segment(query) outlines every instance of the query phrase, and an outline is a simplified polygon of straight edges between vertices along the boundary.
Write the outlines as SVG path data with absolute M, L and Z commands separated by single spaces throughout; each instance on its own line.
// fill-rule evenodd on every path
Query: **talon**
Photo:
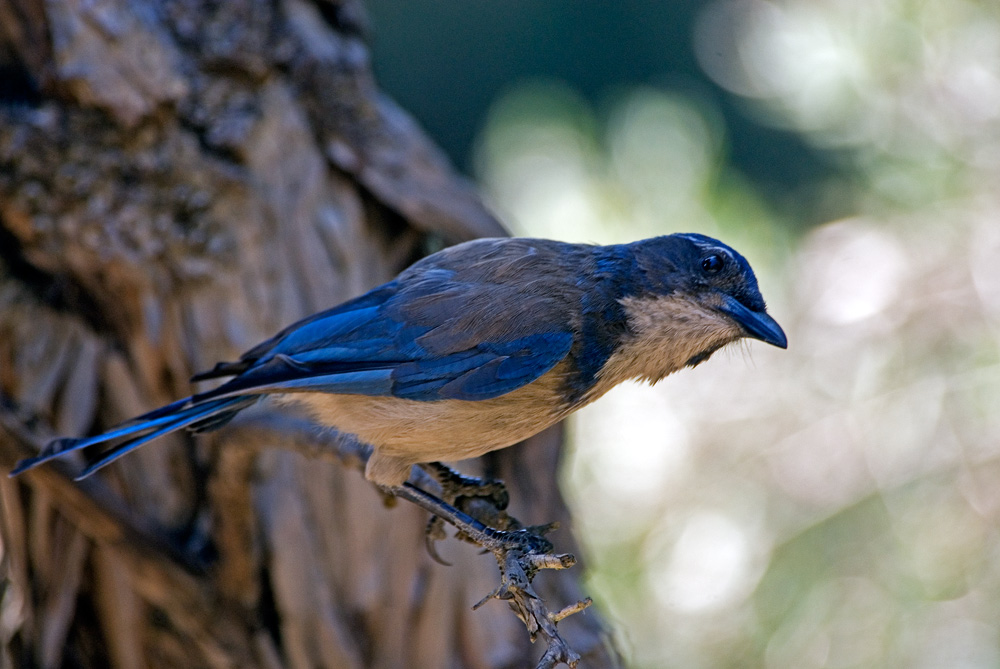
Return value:
M 504 483 L 496 479 L 488 479 L 466 476 L 451 468 L 439 462 L 432 462 L 422 466 L 438 482 L 442 489 L 441 497 L 445 502 L 453 503 L 460 498 L 480 498 L 488 500 L 498 510 L 505 510 L 509 503 L 509 494 Z
M 489 499 L 498 510 L 506 510 L 509 504 L 510 497 L 505 485 L 502 481 L 493 480 L 489 482 L 489 485 L 496 486 L 489 495 Z
M 429 520 L 425 532 L 425 547 L 428 553 L 434 561 L 444 566 L 452 566 L 452 564 L 440 557 L 436 549 L 436 543 L 447 538 L 443 522 L 438 516 L 432 516 Z
M 429 536 L 425 537 L 425 546 L 428 553 L 433 560 L 439 564 L 445 566 L 452 566 L 452 563 L 449 562 L 440 557 L 436 550 L 436 545 L 439 540 Z

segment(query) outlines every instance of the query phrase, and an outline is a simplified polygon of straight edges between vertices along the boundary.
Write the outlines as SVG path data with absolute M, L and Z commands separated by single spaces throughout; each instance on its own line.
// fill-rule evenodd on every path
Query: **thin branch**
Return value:
M 564 663 L 571 667 L 576 667 L 580 657 L 559 634 L 556 626 L 558 622 L 575 613 L 581 612 L 592 604 L 590 597 L 552 613 L 530 585 L 537 571 L 544 569 L 568 569 L 575 565 L 575 557 L 568 554 L 538 554 L 526 553 L 516 549 L 499 549 L 494 551 L 501 574 L 501 585 L 472 608 L 477 609 L 491 599 L 505 600 L 526 627 L 533 643 L 540 635 L 548 647 L 537 665 L 537 669 L 550 669 Z

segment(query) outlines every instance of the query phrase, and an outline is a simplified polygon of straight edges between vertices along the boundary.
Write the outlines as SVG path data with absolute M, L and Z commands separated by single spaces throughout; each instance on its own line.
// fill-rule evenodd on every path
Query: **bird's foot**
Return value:
M 420 466 L 437 481 L 441 488 L 441 499 L 452 504 L 463 498 L 479 498 L 487 500 L 498 510 L 505 510 L 509 503 L 509 494 L 504 483 L 500 480 L 467 476 L 440 462 L 432 462 Z
M 403 485 L 392 489 L 393 493 L 440 517 L 457 528 L 459 533 L 492 553 L 497 561 L 501 577 L 500 585 L 475 605 L 476 609 L 491 599 L 505 600 L 524 623 L 532 640 L 542 636 L 548 648 L 537 666 L 548 669 L 562 663 L 575 667 L 580 658 L 559 634 L 556 626 L 559 621 L 588 607 L 591 603 L 588 597 L 556 612 L 549 611 L 532 586 L 533 577 L 542 569 L 568 569 L 576 563 L 574 555 L 554 553 L 552 544 L 543 535 L 555 528 L 556 524 L 514 529 L 495 529 L 406 481 Z
M 490 528 L 498 528 L 498 531 L 515 531 L 524 528 L 519 521 L 505 512 L 509 502 L 509 494 L 504 483 L 500 480 L 466 476 L 442 463 L 432 462 L 420 466 L 439 484 L 441 490 L 440 499 L 447 504 L 477 519 Z M 441 558 L 436 549 L 436 543 L 446 538 L 444 522 L 440 516 L 432 514 L 425 531 L 425 542 L 428 552 L 435 561 L 445 565 L 450 564 Z M 460 529 L 457 538 L 481 545 L 485 537 L 474 537 Z
M 552 543 L 543 535 L 549 528 L 539 532 L 537 528 L 526 528 L 514 530 L 498 530 L 491 528 L 486 528 L 486 530 L 479 532 L 462 529 L 461 533 L 465 535 L 466 540 L 470 541 L 480 546 L 484 549 L 495 553 L 499 551 L 510 552 L 515 552 L 522 555 L 538 555 L 552 552 L 554 548 Z
M 512 551 L 525 555 L 533 555 L 552 552 L 553 546 L 545 535 L 557 529 L 559 524 L 555 522 L 543 525 L 524 527 L 515 519 L 504 514 L 508 519 L 507 525 L 513 529 L 498 529 L 488 526 L 482 529 L 469 526 L 457 527 L 455 538 L 480 546 L 485 551 Z M 436 515 L 431 516 L 425 532 L 425 542 L 428 552 L 435 561 L 446 566 L 452 565 L 440 557 L 436 549 L 437 542 L 447 538 L 444 519 Z
M 389 491 L 398 496 L 403 497 L 431 512 L 433 516 L 426 533 L 429 543 L 445 537 L 443 522 L 446 521 L 458 530 L 457 536 L 495 553 L 499 551 L 515 552 L 527 555 L 551 552 L 554 546 L 543 536 L 558 527 L 558 523 L 553 523 L 525 528 L 520 522 L 504 513 L 504 522 L 498 527 L 488 525 L 481 520 L 448 502 L 432 495 L 409 483 Z

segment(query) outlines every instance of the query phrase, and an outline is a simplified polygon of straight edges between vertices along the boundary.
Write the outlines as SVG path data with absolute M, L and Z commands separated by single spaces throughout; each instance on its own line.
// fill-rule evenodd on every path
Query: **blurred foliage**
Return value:
M 745 253 L 757 270 L 770 309 L 789 334 L 788 352 L 751 344 L 720 353 L 695 371 L 684 371 L 653 388 L 627 384 L 579 414 L 571 425 L 573 448 L 564 475 L 591 570 L 590 583 L 635 667 L 1000 667 L 1000 283 L 1000 4 L 986 0 L 721 0 L 709 3 L 679 3 L 696 63 L 724 94 L 652 77 L 608 88 L 600 99 L 560 72 L 535 72 L 494 99 L 476 143 L 475 171 L 496 207 L 518 233 L 597 242 L 620 241 L 685 229 L 719 236 Z M 775 198 L 732 152 L 749 125 L 781 129 L 840 169 L 809 173 L 803 202 Z M 797 223 L 803 204 L 844 215 L 809 230 Z M 526 6 L 518 5 L 505 29 L 516 34 Z M 617 24 L 609 29 L 627 46 L 628 34 Z M 732 123 L 737 107 L 753 124 Z M 813 159 L 796 149 L 790 163 Z
M 731 168 L 753 183 L 762 196 L 797 212 L 792 221 L 820 222 L 823 210 L 838 203 L 816 202 L 812 186 L 837 170 L 837 164 L 805 142 L 798 133 L 763 123 L 743 111 L 744 102 L 712 81 L 698 62 L 691 37 L 707 0 L 617 0 L 613 2 L 580 2 L 576 0 L 549 0 L 545 2 L 519 2 L 416 0 L 367 0 L 373 23 L 374 66 L 379 82 L 425 126 L 461 169 L 471 169 L 475 139 L 492 103 L 526 79 L 556 79 L 570 87 L 600 114 L 609 98 L 639 85 L 667 88 L 707 99 L 729 131 L 725 149 Z

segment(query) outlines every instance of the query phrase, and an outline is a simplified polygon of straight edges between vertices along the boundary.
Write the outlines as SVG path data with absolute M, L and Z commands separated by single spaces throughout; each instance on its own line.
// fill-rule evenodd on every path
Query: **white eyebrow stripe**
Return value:
M 731 261 L 736 262 L 736 259 L 733 253 L 730 249 L 706 243 L 693 235 L 681 234 L 679 236 L 695 244 L 699 249 L 712 251 L 725 254 Z
M 732 262 L 736 262 L 736 259 L 732 252 L 728 248 L 715 247 L 715 250 L 723 252 Z

